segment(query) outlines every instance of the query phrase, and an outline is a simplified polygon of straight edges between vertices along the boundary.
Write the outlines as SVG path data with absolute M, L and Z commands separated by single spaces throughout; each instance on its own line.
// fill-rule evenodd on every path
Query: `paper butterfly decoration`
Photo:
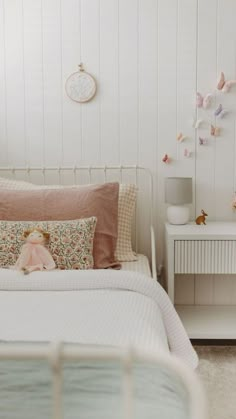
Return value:
M 216 116 L 219 118 L 223 118 L 227 113 L 227 111 L 225 108 L 224 110 L 222 104 L 220 104 L 215 111 L 214 114 Z
M 169 158 L 168 154 L 165 154 L 162 159 L 163 162 L 165 163 L 169 163 L 170 161 L 170 156 Z
M 196 100 L 196 104 L 198 108 L 203 107 L 205 109 L 209 107 L 211 103 L 212 96 L 213 95 L 209 93 L 204 97 L 198 92 L 197 91 Z
M 205 138 L 199 137 L 199 145 L 206 145 L 207 143 L 207 139 Z
M 232 208 L 235 209 L 236 209 L 236 193 L 235 191 L 232 201 Z
M 220 90 L 222 90 L 222 92 L 228 92 L 232 86 L 236 84 L 236 80 L 230 80 L 226 81 L 225 78 L 224 74 L 225 73 L 221 72 L 217 85 L 217 89 Z
M 191 155 L 191 151 L 186 148 L 184 150 L 184 157 L 185 157 L 189 158 Z
M 218 136 L 220 133 L 220 128 L 218 127 L 214 127 L 216 126 L 211 125 L 211 135 L 214 136 Z
M 192 123 L 193 128 L 197 129 L 197 128 L 201 127 L 200 126 L 204 121 L 201 119 L 196 119 L 196 117 L 193 121 L 193 125 Z
M 187 136 L 185 136 L 181 133 L 179 133 L 177 137 L 177 141 L 181 142 L 187 138 Z

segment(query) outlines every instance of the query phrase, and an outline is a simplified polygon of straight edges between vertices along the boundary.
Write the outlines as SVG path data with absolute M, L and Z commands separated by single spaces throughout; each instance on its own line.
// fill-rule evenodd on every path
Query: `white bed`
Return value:
M 34 343 L 41 344 L 46 342 L 57 341 L 82 345 L 89 345 L 108 348 L 116 348 L 122 351 L 128 348 L 152 355 L 174 356 L 192 368 L 196 368 L 198 360 L 184 329 L 167 295 L 160 285 L 155 280 L 156 274 L 154 237 L 152 225 L 152 177 L 149 177 L 149 221 L 142 223 L 146 230 L 136 232 L 142 212 L 147 203 L 141 202 L 141 210 L 136 209 L 133 238 L 138 256 L 137 261 L 123 263 L 120 271 L 108 269 L 104 270 L 70 271 L 33 272 L 27 278 L 20 272 L 4 269 L 0 269 L 0 305 L 1 309 L 0 324 L 0 339 L 3 344 Z M 140 185 L 144 185 L 145 199 L 147 198 L 147 184 L 140 179 L 140 174 L 136 166 L 131 181 L 136 180 Z M 151 270 L 149 259 L 141 253 L 144 247 L 149 242 L 147 253 L 151 261 Z M 195 395 L 191 393 L 191 389 L 185 389 L 190 397 L 188 402 L 193 401 Z M 164 380 L 161 384 L 162 389 L 167 388 L 171 383 Z M 173 411 L 170 402 L 170 411 L 163 418 L 171 417 Z M 115 168 L 119 175 L 123 173 L 122 168 Z M 109 168 L 102 169 L 106 177 Z M 189 414 L 188 419 L 195 418 L 194 413 Z M 202 410 L 198 419 L 205 417 Z M 9 169 L 4 169 L 5 173 L 9 175 Z M 181 412 L 179 418 L 186 418 Z M 91 168 L 89 168 L 89 175 L 91 181 Z M 57 398 L 57 407 L 61 397 Z M 183 396 L 180 389 L 179 398 Z M 171 395 L 176 392 L 172 388 Z M 17 171 L 12 171 L 15 177 Z M 14 353 L 17 359 L 17 349 Z M 29 169 L 25 173 L 29 176 Z M 45 181 L 45 171 L 43 173 Z
M 156 352 L 160 350 L 169 351 L 180 358 L 195 369 L 197 362 L 197 356 L 192 347 L 172 304 L 167 295 L 160 285 L 144 275 L 128 271 L 104 270 L 70 271 L 32 272 L 27 278 L 19 272 L 5 269 L 0 271 L 0 303 L 2 315 L 0 319 L 0 336 L 3 341 L 14 341 L 43 342 L 53 340 L 85 344 L 101 344 L 125 347 L 129 346 L 137 347 Z
M 124 270 L 135 272 L 146 275 L 150 277 L 152 277 L 151 269 L 150 267 L 150 263 L 147 256 L 142 254 L 137 254 L 137 261 L 127 262 L 122 262 L 121 265 L 121 269 Z
M 51 363 L 55 381 L 54 385 L 55 419 L 61 418 L 61 382 L 59 371 L 63 370 L 65 391 L 63 398 L 66 418 L 77 418 L 78 411 L 82 417 L 97 418 L 108 418 L 112 409 L 114 413 L 113 418 L 127 418 L 154 419 L 158 417 L 165 419 L 205 419 L 205 402 L 199 383 L 189 370 L 197 366 L 197 356 L 193 350 L 181 323 L 165 291 L 152 278 L 129 271 L 100 270 L 70 271 L 66 273 L 61 271 L 41 272 L 34 272 L 26 278 L 21 273 L 3 269 L 0 273 L 0 334 L 1 338 L 0 355 L 5 353 L 4 359 L 23 359 L 20 364 L 15 362 L 0 364 L 0 409 L 5 419 L 14 419 L 25 419 L 46 417 L 48 410 L 48 395 L 50 391 L 48 373 L 45 363 L 31 363 L 35 359 L 48 359 Z M 52 354 L 49 347 L 45 349 L 45 345 L 50 341 L 75 344 L 79 355 L 82 349 L 82 359 L 74 357 L 74 350 L 72 346 L 72 360 L 78 359 L 79 363 L 66 364 L 67 347 L 62 351 Z M 29 400 L 34 409 L 26 409 L 19 399 L 19 392 L 24 398 Z M 126 377 L 122 386 L 122 372 L 127 370 L 128 376 L 132 373 L 132 379 Z M 91 348 L 95 350 L 91 360 L 89 355 Z M 112 357 L 114 349 L 118 350 L 118 356 Z M 136 351 L 140 357 L 138 363 L 135 357 Z M 99 362 L 100 351 L 105 355 Z M 123 353 L 131 351 L 130 355 L 123 357 Z M 122 395 L 125 390 L 125 407 Z

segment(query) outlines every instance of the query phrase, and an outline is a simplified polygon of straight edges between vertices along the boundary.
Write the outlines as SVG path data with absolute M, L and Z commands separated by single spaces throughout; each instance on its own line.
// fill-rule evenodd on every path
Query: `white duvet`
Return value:
M 181 358 L 193 368 L 197 366 L 198 360 L 179 318 L 168 296 L 161 286 L 152 279 L 144 275 L 126 271 L 103 270 L 34 272 L 27 276 L 12 270 L 0 269 L 0 341 L 49 341 L 57 339 L 67 342 L 77 342 L 83 344 L 113 345 L 120 346 L 131 346 L 153 351 L 166 350 Z

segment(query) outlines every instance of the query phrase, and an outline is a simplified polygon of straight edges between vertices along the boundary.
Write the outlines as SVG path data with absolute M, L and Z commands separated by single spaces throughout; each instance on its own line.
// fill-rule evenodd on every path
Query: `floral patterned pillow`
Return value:
M 42 221 L 38 222 L 14 221 L 0 221 L 0 267 L 9 267 L 14 265 L 20 253 L 24 240 L 23 234 L 25 230 L 35 227 L 39 227 L 50 234 L 49 242 L 47 246 L 53 258 L 58 269 L 92 269 L 94 264 L 93 255 L 93 242 L 97 219 L 96 217 L 91 217 L 83 219 L 64 221 Z

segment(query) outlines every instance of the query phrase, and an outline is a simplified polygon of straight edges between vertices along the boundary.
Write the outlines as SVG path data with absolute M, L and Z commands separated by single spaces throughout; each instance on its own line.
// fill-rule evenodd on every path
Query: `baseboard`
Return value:
M 235 346 L 236 344 L 236 339 L 191 339 L 191 343 L 195 346 L 201 345 L 216 346 Z

